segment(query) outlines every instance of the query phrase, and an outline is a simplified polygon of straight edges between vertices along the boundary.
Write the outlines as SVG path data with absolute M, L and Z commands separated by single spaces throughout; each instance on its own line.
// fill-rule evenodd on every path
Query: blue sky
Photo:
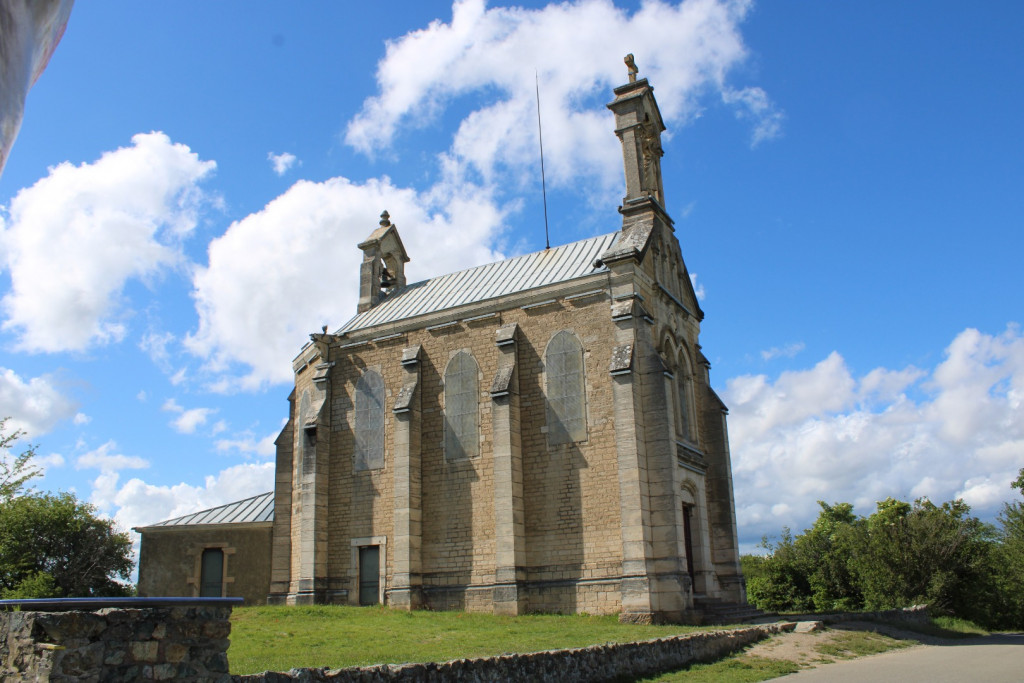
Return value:
M 533 95 L 536 72 L 542 95 L 552 243 L 564 243 L 617 229 L 622 188 L 620 151 L 605 104 L 626 75 L 621 56 L 630 51 L 654 86 L 669 129 L 663 166 L 668 208 L 706 313 L 701 339 L 716 389 L 729 406 L 737 509 L 744 550 L 785 526 L 803 529 L 817 516 L 816 500 L 853 502 L 866 515 L 884 497 L 963 498 L 988 520 L 1013 496 L 1008 484 L 1024 462 L 1024 340 L 1021 311 L 1024 196 L 1024 11 L 1018 3 L 598 2 L 507 6 L 471 1 L 289 4 L 79 2 L 48 68 L 29 94 L 22 128 L 0 181 L 0 411 L 29 433 L 47 470 L 40 487 L 74 490 L 126 526 L 145 524 L 272 488 L 272 442 L 286 415 L 290 361 L 312 331 L 342 325 L 355 311 L 357 247 L 384 208 L 403 232 L 413 280 L 544 247 Z

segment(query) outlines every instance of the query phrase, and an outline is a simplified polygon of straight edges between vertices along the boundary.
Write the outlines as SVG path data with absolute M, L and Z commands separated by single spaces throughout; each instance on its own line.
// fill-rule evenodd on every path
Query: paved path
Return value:
M 779 681 L 846 683 L 897 681 L 901 683 L 959 683 L 967 681 L 983 681 L 987 683 L 1024 683 L 1024 634 L 1006 634 L 947 641 L 940 645 L 924 645 L 825 665 L 775 679 Z

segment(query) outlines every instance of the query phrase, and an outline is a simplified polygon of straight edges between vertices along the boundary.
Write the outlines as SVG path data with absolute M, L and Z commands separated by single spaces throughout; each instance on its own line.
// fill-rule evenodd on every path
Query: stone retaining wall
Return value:
M 566 683 L 615 680 L 620 677 L 640 677 L 677 669 L 694 662 L 714 660 L 773 634 L 793 629 L 794 623 L 761 625 L 753 627 L 711 632 L 703 632 L 633 643 L 612 643 L 581 648 L 475 659 L 463 659 L 440 663 L 385 665 L 339 669 L 293 669 L 287 673 L 270 672 L 232 677 L 236 683 L 271 683 L 329 681 L 341 683 L 381 683 L 395 681 L 411 683 L 470 681 L 522 681 Z
M 91 611 L 42 612 L 30 611 L 0 612 L 0 680 L 71 681 L 104 681 L 171 680 L 229 683 L 227 654 L 231 606 L 177 606 L 135 609 L 108 608 Z

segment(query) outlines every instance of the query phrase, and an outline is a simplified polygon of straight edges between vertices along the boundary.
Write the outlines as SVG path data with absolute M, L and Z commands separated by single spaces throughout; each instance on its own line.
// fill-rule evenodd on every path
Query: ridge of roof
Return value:
M 232 524 L 274 521 L 274 490 L 238 501 L 203 510 L 138 528 L 165 527 L 210 524 Z
M 482 265 L 412 283 L 398 291 L 391 293 L 372 309 L 359 313 L 337 330 L 336 334 L 343 334 L 379 325 L 500 297 L 578 278 L 608 270 L 603 266 L 594 267 L 594 263 L 622 234 L 619 230 L 544 250 Z

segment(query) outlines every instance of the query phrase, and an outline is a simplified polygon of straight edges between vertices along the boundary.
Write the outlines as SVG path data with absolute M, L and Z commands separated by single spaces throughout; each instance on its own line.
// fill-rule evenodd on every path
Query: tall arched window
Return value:
M 479 408 L 478 365 L 470 353 L 463 351 L 456 354 L 449 363 L 445 373 L 444 384 L 445 448 L 446 458 L 450 460 L 479 456 Z
M 572 332 L 562 331 L 554 336 L 548 346 L 545 355 L 548 443 L 552 445 L 587 440 L 585 387 L 584 382 L 583 348 Z
M 677 436 L 686 441 L 696 442 L 692 411 L 693 405 L 691 376 L 689 363 L 684 349 L 681 349 L 678 355 L 678 364 L 675 376 L 677 384 Z
M 385 389 L 383 380 L 379 373 L 372 370 L 366 370 L 357 382 L 355 400 L 355 470 L 377 469 L 384 466 L 384 411 Z

